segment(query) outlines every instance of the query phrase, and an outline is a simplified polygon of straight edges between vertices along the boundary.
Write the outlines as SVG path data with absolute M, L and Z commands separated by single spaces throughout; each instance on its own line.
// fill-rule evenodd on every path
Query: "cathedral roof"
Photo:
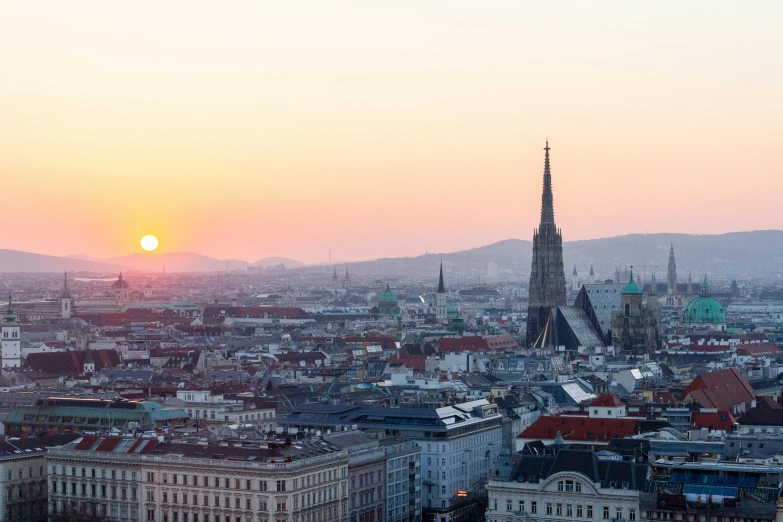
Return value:
M 443 274 L 443 265 L 441 260 L 440 268 L 439 283 L 437 293 L 446 293 L 445 288 Z
M 688 305 L 683 314 L 683 323 L 726 323 L 726 316 L 725 311 L 718 301 L 711 297 L 699 296 L 692 300 Z

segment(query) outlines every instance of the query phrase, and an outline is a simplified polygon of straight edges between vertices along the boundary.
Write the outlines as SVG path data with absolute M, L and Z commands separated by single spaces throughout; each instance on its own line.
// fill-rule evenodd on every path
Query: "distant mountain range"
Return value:
M 683 282 L 691 272 L 694 281 L 700 281 L 706 272 L 711 277 L 743 278 L 751 276 L 783 274 L 783 231 L 752 231 L 715 235 L 663 234 L 634 234 L 598 239 L 564 242 L 565 276 L 570 279 L 575 266 L 580 280 L 587 281 L 591 264 L 598 280 L 614 277 L 616 268 L 627 268 L 633 264 L 636 273 L 649 278 L 653 271 L 660 282 L 666 281 L 670 244 L 674 245 L 678 277 Z M 489 265 L 494 264 L 498 271 L 508 271 L 521 276 L 529 274 L 532 255 L 532 240 L 509 239 L 481 247 L 452 253 L 430 253 L 416 257 L 388 258 L 349 264 L 352 270 L 394 277 L 417 272 L 435 271 L 442 257 L 445 269 L 463 279 L 473 272 L 477 278 L 482 274 L 487 274 Z
M 113 273 L 121 271 L 161 272 L 164 266 L 167 272 L 177 273 L 186 272 L 213 272 L 229 270 L 245 270 L 250 266 L 264 267 L 284 265 L 288 268 L 298 268 L 305 264 L 292 259 L 277 257 L 270 257 L 261 259 L 253 263 L 235 259 L 223 260 L 189 252 L 133 254 L 105 259 L 101 259 L 81 254 L 77 254 L 61 257 L 11 250 L 0 250 L 0 272 L 62 272 L 66 270 L 74 272 Z
M 679 278 L 684 281 L 690 271 L 697 282 L 706 273 L 713 277 L 741 277 L 783 274 L 783 231 L 752 231 L 713 235 L 663 234 L 636 234 L 564 243 L 565 276 L 570 277 L 575 265 L 581 279 L 586 281 L 592 264 L 598 279 L 613 278 L 616 269 L 635 265 L 635 272 L 649 274 L 654 271 L 659 281 L 665 281 L 670 243 L 674 245 Z M 224 260 L 187 252 L 159 254 L 134 254 L 106 259 L 100 259 L 78 254 L 64 257 L 50 256 L 11 250 L 0 250 L 0 272 L 61 272 L 65 270 L 104 273 L 131 270 L 160 272 L 165 265 L 167 272 L 203 272 L 231 270 L 245 270 L 250 266 L 267 267 L 283 264 L 288 269 L 306 267 L 304 263 L 287 258 L 269 257 L 251 263 L 240 260 Z M 415 257 L 387 258 L 346 264 L 354 271 L 388 277 L 435 270 L 442 257 L 447 271 L 467 276 L 470 272 L 487 273 L 489 267 L 519 275 L 529 274 L 533 244 L 529 240 L 509 239 L 492 244 L 458 252 L 439 254 L 426 254 Z

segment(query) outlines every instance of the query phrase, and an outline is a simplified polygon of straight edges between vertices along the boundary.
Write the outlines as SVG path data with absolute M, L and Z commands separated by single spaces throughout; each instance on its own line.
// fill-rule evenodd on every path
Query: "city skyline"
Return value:
M 330 248 L 336 262 L 457 251 L 511 238 L 529 239 L 538 221 L 542 147 L 548 136 L 552 150 L 558 224 L 566 241 L 648 232 L 709 234 L 780 228 L 774 205 L 783 161 L 770 145 L 783 136 L 780 70 L 768 67 L 783 50 L 774 21 L 781 6 L 769 2 L 760 10 L 724 3 L 694 3 L 682 6 L 607 4 L 601 6 L 500 4 L 491 11 L 460 2 L 422 6 L 292 5 L 239 4 L 217 11 L 203 4 L 159 6 L 154 15 L 86 1 L 82 10 L 52 3 L 46 12 L 15 4 L 0 23 L 0 46 L 7 72 L 0 94 L 0 141 L 4 158 L 0 180 L 5 215 L 24 217 L 19 226 L 7 227 L 1 247 L 53 255 L 84 254 L 104 258 L 140 252 L 139 239 L 149 233 L 160 238 L 160 252 L 190 251 L 221 258 L 256 259 L 279 255 L 311 263 L 324 261 Z

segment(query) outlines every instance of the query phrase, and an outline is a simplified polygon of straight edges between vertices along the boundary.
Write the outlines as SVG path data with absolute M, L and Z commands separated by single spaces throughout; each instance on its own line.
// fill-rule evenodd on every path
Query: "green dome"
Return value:
M 458 310 L 456 306 L 452 304 L 451 304 L 447 306 L 446 311 L 448 313 L 458 313 Z
M 635 283 L 632 270 L 630 276 L 630 281 L 623 286 L 621 293 L 624 294 L 642 294 L 643 292 L 641 288 Z
M 710 289 L 706 274 L 701 287 L 700 296 L 689 303 L 683 315 L 683 322 L 687 324 L 691 323 L 726 324 L 726 316 L 725 311 L 720 303 L 710 296 Z
M 384 303 L 397 305 L 397 297 L 395 293 L 391 290 L 387 284 L 386 290 L 380 293 L 379 299 L 379 303 Z

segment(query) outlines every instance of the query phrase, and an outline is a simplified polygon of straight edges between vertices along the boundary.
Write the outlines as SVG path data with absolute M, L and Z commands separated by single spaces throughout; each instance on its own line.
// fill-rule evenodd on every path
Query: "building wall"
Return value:
M 562 472 L 535 483 L 498 480 L 490 480 L 487 486 L 488 494 L 488 506 L 486 517 L 487 522 L 515 522 L 532 519 L 556 522 L 600 521 L 618 519 L 630 522 L 640 521 L 639 500 L 639 492 L 631 489 L 613 488 L 602 488 L 600 484 L 593 483 L 583 474 L 572 472 Z M 566 480 L 574 484 L 570 489 Z
M 7 457 L 0 460 L 0 522 L 27 521 L 45 521 L 47 517 L 47 473 L 44 453 L 38 453 L 33 456 L 13 457 Z

